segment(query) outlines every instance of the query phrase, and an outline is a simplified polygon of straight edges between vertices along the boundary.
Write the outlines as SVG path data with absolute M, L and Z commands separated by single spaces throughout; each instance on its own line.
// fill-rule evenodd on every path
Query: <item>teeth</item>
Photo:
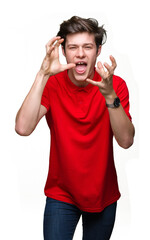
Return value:
M 84 65 L 86 63 L 82 62 L 78 62 L 77 64 L 80 65 Z

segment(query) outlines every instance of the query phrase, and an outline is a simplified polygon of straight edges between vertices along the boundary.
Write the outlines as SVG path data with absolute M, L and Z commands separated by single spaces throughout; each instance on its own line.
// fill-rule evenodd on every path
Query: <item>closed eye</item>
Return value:
M 92 49 L 92 46 L 85 46 L 86 49 Z
M 78 47 L 74 45 L 70 45 L 69 48 L 69 49 L 74 50 Z
M 88 50 L 93 49 L 94 45 L 92 44 L 91 44 L 87 43 L 89 44 L 84 44 L 84 48 Z

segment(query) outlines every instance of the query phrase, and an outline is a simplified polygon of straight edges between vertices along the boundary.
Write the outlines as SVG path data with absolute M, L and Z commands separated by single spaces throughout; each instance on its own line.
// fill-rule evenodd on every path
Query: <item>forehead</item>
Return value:
M 95 39 L 94 34 L 92 34 L 87 32 L 84 32 L 80 33 L 72 33 L 67 35 L 66 38 L 66 45 L 73 44 L 81 45 L 82 44 L 88 43 L 95 44 Z

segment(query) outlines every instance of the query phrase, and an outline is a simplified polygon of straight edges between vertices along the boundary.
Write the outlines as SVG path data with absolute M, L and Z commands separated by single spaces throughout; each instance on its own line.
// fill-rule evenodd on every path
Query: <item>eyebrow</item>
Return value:
M 78 44 L 71 43 L 66 45 L 68 46 L 66 47 L 74 46 L 78 46 Z M 84 43 L 83 46 L 89 45 L 94 46 L 94 44 L 92 43 Z

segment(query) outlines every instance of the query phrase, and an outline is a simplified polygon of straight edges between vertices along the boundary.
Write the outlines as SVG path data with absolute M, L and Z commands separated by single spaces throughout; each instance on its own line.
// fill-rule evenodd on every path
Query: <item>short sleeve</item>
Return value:
M 129 119 L 132 121 L 132 118 L 129 112 L 130 107 L 129 98 L 129 93 L 126 83 L 123 79 L 119 78 L 119 80 L 120 80 L 116 90 L 116 93 L 117 95 L 120 99 L 121 104 L 124 109 L 125 112 Z
M 41 105 L 45 106 L 47 109 L 47 111 L 49 111 L 50 105 L 49 88 L 48 85 L 49 87 L 49 82 L 48 84 L 49 80 L 48 80 L 45 86 L 42 96 L 41 101 Z

